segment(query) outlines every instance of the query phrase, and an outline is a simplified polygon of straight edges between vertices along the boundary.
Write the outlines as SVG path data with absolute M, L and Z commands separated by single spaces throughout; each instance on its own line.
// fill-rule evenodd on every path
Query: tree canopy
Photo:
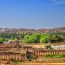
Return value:
M 44 34 L 40 33 L 30 33 L 32 34 L 26 33 L 27 34 L 21 33 L 0 33 L 0 43 L 1 43 L 7 40 L 8 41 L 15 41 L 13 40 L 18 39 L 20 42 L 25 43 L 50 43 L 48 42 L 52 43 L 59 42 L 64 42 L 65 40 L 65 33 L 42 33 Z

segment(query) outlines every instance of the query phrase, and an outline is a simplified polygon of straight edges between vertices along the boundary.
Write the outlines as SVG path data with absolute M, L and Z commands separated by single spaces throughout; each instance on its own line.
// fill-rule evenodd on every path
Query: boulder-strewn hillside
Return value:
M 65 27 L 61 27 L 59 28 L 47 29 L 39 29 L 35 30 L 37 29 L 32 29 L 20 28 L 0 28 L 0 33 L 3 32 L 14 33 L 18 32 L 16 33 L 44 33 L 51 32 L 49 33 L 54 32 L 65 32 Z

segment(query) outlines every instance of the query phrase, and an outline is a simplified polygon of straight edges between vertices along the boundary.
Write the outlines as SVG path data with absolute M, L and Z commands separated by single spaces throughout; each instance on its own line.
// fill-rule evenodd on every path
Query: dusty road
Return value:
M 19 65 L 65 65 L 65 63 L 22 63 Z
M 65 65 L 65 63 L 30 63 L 26 62 L 26 63 L 14 64 L 0 64 L 1 65 Z

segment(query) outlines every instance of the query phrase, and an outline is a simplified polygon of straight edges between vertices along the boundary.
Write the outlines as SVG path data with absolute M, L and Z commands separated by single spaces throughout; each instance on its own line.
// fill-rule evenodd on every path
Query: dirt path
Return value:
M 0 64 L 1 65 L 65 65 L 65 63 L 22 63 L 20 64 Z
M 22 63 L 19 65 L 65 65 L 65 63 Z

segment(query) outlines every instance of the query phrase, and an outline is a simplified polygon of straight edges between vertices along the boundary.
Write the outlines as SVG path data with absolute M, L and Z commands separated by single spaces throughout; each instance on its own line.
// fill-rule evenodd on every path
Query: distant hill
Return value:
M 13 33 L 46 33 L 50 32 L 48 33 L 57 32 L 65 32 L 65 27 L 59 27 L 59 28 L 47 29 L 39 29 L 35 30 L 37 29 L 32 29 L 20 28 L 0 28 L 0 33 L 4 32 Z

